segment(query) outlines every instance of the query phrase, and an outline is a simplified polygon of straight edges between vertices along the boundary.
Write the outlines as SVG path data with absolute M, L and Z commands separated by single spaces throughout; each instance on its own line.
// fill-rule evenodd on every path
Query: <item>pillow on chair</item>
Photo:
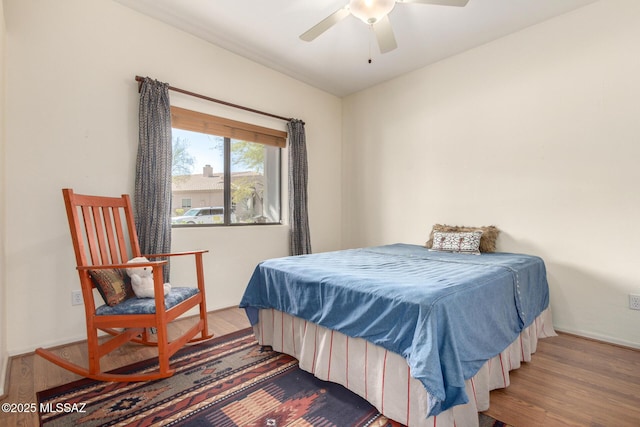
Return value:
M 114 306 L 127 299 L 135 295 L 128 277 L 122 269 L 98 269 L 89 271 L 95 285 L 106 304 L 110 306 Z

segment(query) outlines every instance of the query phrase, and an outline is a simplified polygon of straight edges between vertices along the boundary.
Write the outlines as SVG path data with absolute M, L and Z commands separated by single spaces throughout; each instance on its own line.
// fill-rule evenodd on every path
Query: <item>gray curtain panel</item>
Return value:
M 136 168 L 134 203 L 137 231 L 141 250 L 143 254 L 150 254 L 169 253 L 171 248 L 171 181 L 172 147 L 170 103 L 168 89 L 169 85 L 146 77 L 141 85 L 139 111 L 139 141 Z M 164 271 L 165 282 L 169 280 L 169 269 L 167 264 Z
M 290 245 L 291 255 L 311 254 L 311 246 L 309 229 L 307 196 L 308 168 L 304 122 L 300 120 L 292 120 L 288 122 L 289 148 L 289 195 Z

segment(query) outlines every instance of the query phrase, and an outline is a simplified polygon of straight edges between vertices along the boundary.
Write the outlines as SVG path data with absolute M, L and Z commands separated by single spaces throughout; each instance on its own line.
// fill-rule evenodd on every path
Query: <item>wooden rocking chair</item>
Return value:
M 212 338 L 208 331 L 202 254 L 207 250 L 171 254 L 141 255 L 135 227 L 132 208 L 129 196 L 113 197 L 92 196 L 76 194 L 70 189 L 62 189 L 76 258 L 85 309 L 88 351 L 88 369 L 64 359 L 48 349 L 38 348 L 36 353 L 55 364 L 84 377 L 105 381 L 140 381 L 153 380 L 170 376 L 175 372 L 170 367 L 169 358 L 186 344 Z M 119 374 L 104 372 L 100 369 L 100 358 L 130 341 L 151 346 L 157 346 L 159 370 L 137 374 Z M 164 297 L 163 267 L 167 262 L 167 257 L 192 255 L 195 260 L 197 287 L 172 288 L 170 293 Z M 134 265 L 152 267 L 155 298 L 139 299 L 132 294 L 124 269 L 132 266 L 126 264 L 130 258 L 144 256 L 151 260 L 158 258 L 163 259 Z M 195 306 L 199 306 L 199 321 L 177 338 L 169 339 L 167 325 Z M 108 303 L 96 308 L 93 290 L 96 286 Z M 107 341 L 97 335 L 100 330 L 112 336 Z M 157 330 L 157 340 L 151 340 L 150 328 Z

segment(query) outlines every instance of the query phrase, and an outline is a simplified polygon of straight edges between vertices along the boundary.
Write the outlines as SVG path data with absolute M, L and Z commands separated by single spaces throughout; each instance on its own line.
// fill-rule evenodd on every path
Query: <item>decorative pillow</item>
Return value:
M 480 255 L 479 247 L 482 234 L 482 231 L 474 231 L 470 232 L 433 232 L 433 242 L 431 250 L 444 251 L 460 253 L 467 253 Z
M 131 285 L 130 280 L 123 270 L 119 269 L 98 269 L 94 270 L 89 270 L 89 272 L 97 289 L 107 305 L 114 306 L 123 301 L 135 295 Z
M 430 249 L 433 244 L 433 233 L 437 231 L 440 232 L 461 232 L 482 231 L 482 235 L 479 248 L 480 252 L 496 252 L 496 241 L 500 232 L 500 230 L 494 226 L 473 227 L 463 226 L 453 226 L 438 224 L 434 224 L 430 237 L 425 246 Z

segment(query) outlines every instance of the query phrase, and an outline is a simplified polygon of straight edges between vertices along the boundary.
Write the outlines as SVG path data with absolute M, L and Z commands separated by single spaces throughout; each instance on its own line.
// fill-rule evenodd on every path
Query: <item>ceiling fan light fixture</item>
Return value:
M 360 19 L 367 24 L 371 25 L 376 23 L 390 12 L 394 8 L 396 1 L 394 0 L 350 0 L 349 7 L 351 14 Z

